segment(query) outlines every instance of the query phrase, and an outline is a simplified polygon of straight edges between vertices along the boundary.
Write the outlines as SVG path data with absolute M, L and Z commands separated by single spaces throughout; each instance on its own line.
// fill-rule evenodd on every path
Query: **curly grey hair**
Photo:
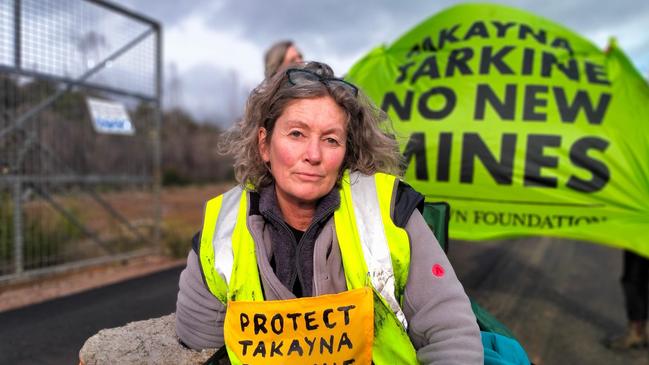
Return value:
M 391 124 L 386 114 L 375 106 L 360 90 L 357 97 L 342 87 L 337 87 L 331 83 L 315 82 L 293 85 L 288 81 L 288 72 L 281 72 L 263 82 L 251 92 L 247 102 L 243 118 L 225 133 L 218 147 L 220 153 L 232 155 L 234 159 L 235 177 L 242 186 L 255 189 L 267 186 L 273 182 L 273 178 L 262 158 L 259 149 L 258 132 L 263 126 L 267 131 L 266 143 L 270 143 L 275 123 L 291 100 L 329 96 L 345 111 L 347 119 L 347 129 L 346 152 L 339 174 L 339 180 L 344 170 L 357 171 L 367 174 L 382 172 L 397 175 L 401 174 L 402 160 Z M 325 78 L 334 78 L 333 70 L 326 64 L 317 61 L 293 67 L 313 72 Z

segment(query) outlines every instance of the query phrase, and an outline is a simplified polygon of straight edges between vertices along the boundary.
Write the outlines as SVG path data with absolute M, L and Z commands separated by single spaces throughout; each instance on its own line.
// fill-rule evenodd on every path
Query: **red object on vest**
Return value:
M 434 264 L 432 267 L 432 274 L 437 277 L 441 277 L 440 278 L 444 276 L 445 272 L 444 268 L 439 264 Z

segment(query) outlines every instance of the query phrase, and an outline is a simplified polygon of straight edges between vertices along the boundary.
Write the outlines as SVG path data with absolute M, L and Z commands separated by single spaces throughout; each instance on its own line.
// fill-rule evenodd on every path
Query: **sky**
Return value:
M 336 0 L 315 2 L 284 0 L 187 0 L 183 1 L 137 0 L 115 0 L 116 3 L 158 20 L 163 24 L 163 43 L 166 107 L 181 107 L 187 110 L 198 120 L 216 122 L 225 127 L 240 114 L 248 92 L 263 79 L 263 55 L 265 50 L 276 41 L 284 39 L 294 40 L 308 60 L 324 61 L 332 66 L 336 73 L 342 75 L 368 51 L 381 44 L 389 44 L 415 25 L 446 8 L 462 2 L 450 0 L 409 1 L 377 0 Z M 649 76 L 649 0 L 521 0 L 517 1 L 491 1 L 530 11 L 565 26 L 604 48 L 611 36 L 616 37 L 619 44 L 643 75 Z

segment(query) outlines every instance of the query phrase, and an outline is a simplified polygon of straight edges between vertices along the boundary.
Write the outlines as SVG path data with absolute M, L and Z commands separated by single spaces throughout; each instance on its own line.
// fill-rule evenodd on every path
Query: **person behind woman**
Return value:
M 270 78 L 281 69 L 290 65 L 299 64 L 303 62 L 303 56 L 292 40 L 284 40 L 275 43 L 267 50 L 264 56 L 265 68 L 265 78 Z
M 263 82 L 250 94 L 243 119 L 228 132 L 220 147 L 234 156 L 238 186 L 207 203 L 203 229 L 188 257 L 187 264 L 180 278 L 176 315 L 176 332 L 182 342 L 192 349 L 217 348 L 226 345 L 231 361 L 238 362 L 246 351 L 245 341 L 236 342 L 236 332 L 246 328 L 248 315 L 237 311 L 241 303 L 278 303 L 282 306 L 305 308 L 322 296 L 333 303 L 340 296 L 360 294 L 364 299 L 349 308 L 368 304 L 374 319 L 353 323 L 357 326 L 368 326 L 371 340 L 366 354 L 371 357 L 353 363 L 398 364 L 482 364 L 483 352 L 479 330 L 468 299 L 450 264 L 420 212 L 423 197 L 398 178 L 401 161 L 396 141 L 389 132 L 386 115 L 375 107 L 355 86 L 335 77 L 330 67 L 322 63 L 312 62 L 286 70 Z M 261 356 L 260 346 L 255 343 L 246 350 Z M 255 332 L 268 330 L 255 320 Z M 325 309 L 324 326 L 331 324 Z M 276 343 L 290 340 L 280 335 Z

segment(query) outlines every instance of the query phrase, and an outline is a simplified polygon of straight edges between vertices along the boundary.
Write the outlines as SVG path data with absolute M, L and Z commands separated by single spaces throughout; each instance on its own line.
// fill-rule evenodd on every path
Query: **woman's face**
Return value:
M 275 181 L 277 197 L 281 206 L 313 204 L 332 190 L 337 180 L 346 153 L 346 116 L 344 110 L 329 96 L 308 99 L 297 99 L 288 103 L 283 112 L 277 120 L 269 142 L 265 128 L 259 129 L 259 148 L 263 160 L 270 164 L 270 170 Z
M 303 58 L 301 53 L 299 52 L 295 46 L 289 46 L 285 53 L 284 58 L 281 66 L 285 66 L 302 63 L 303 62 Z

